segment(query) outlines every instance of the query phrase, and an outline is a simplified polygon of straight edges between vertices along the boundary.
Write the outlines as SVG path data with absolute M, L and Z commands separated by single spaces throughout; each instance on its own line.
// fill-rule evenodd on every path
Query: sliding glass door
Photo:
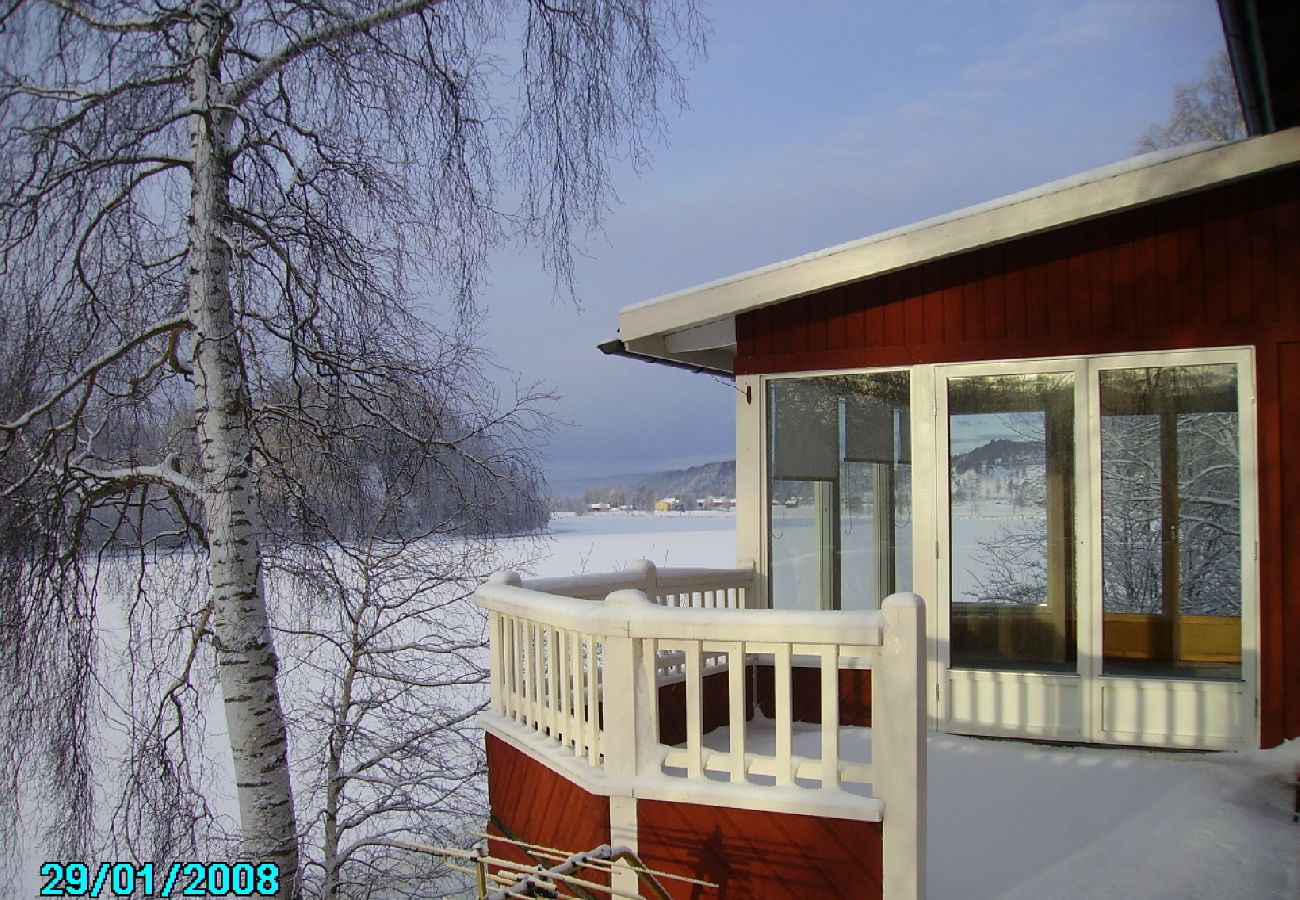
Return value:
M 1204 748 L 1251 744 L 1255 717 L 1254 428 L 1249 351 L 1202 351 L 1009 363 L 935 366 L 936 430 L 937 521 L 938 601 L 935 654 L 940 664 L 943 716 L 952 731 Z

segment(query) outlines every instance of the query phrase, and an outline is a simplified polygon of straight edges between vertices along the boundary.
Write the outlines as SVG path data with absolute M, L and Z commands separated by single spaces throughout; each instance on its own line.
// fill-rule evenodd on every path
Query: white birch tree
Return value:
M 570 284 L 572 240 L 600 220 L 617 151 L 640 162 L 665 90 L 681 90 L 674 59 L 701 47 L 700 22 L 692 0 L 571 0 L 567 3 L 452 0 L 3 0 L 0 4 L 0 270 L 4 278 L 0 352 L 6 383 L 0 402 L 1 535 L 4 723 L 5 812 L 20 812 L 22 786 L 38 778 L 72 812 L 58 832 L 65 853 L 85 852 L 93 822 L 85 800 L 95 785 L 87 731 L 95 709 L 96 581 L 86 562 L 86 528 L 105 506 L 123 522 L 130 510 L 166 509 L 199 546 L 208 571 L 203 603 L 173 610 L 167 627 L 180 636 L 173 679 L 153 677 L 155 716 L 138 738 L 135 811 L 150 810 L 126 841 L 158 854 L 194 838 L 167 817 L 195 819 L 201 801 L 183 774 L 193 740 L 185 710 L 196 658 L 211 650 L 219 673 L 238 792 L 243 858 L 280 864 L 285 897 L 298 892 L 299 834 L 287 762 L 286 730 L 264 576 L 259 477 L 274 456 L 271 436 L 289 420 L 328 435 L 334 424 L 314 413 L 304 383 L 322 384 L 378 418 L 383 398 L 440 379 L 429 346 L 464 333 L 488 250 L 504 240 L 535 240 L 562 288 Z M 416 295 L 428 289 L 454 299 L 454 315 L 437 330 L 416 314 Z

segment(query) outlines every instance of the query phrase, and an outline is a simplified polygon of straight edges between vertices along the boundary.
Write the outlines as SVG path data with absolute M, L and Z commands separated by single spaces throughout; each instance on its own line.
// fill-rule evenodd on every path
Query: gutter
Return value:
M 1254 137 L 1275 132 L 1277 128 L 1273 118 L 1255 0 L 1217 0 L 1227 46 L 1248 135 Z
M 693 364 L 679 360 L 664 358 L 629 350 L 623 340 L 615 338 L 597 345 L 598 349 L 606 355 L 618 356 L 684 370 L 698 374 L 705 374 L 725 377 L 734 381 L 735 377 L 734 372 Z

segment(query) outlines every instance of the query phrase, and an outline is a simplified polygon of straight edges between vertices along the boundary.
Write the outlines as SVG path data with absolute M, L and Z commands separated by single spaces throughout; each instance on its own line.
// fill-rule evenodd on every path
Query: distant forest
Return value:
M 402 438 L 400 416 L 352 428 L 350 439 L 319 447 L 311 434 L 272 425 L 255 451 L 264 458 L 258 486 L 258 501 L 266 531 L 263 538 L 272 544 L 310 542 L 324 538 L 351 541 L 373 526 L 382 539 L 526 534 L 545 528 L 549 516 L 543 482 L 531 460 L 443 408 L 433 432 L 443 435 L 417 452 Z M 96 546 L 129 547 L 144 542 L 177 548 L 193 541 L 202 525 L 202 514 L 194 505 L 144 489 L 122 497 L 101 499 L 86 508 L 83 539 Z M 167 455 L 178 470 L 193 471 L 197 459 L 192 422 L 180 419 L 163 424 L 139 423 L 117 437 L 123 459 Z
M 550 508 L 554 511 L 586 512 L 594 503 L 607 503 L 614 507 L 630 506 L 636 511 L 652 511 L 657 500 L 675 496 L 688 509 L 695 508 L 696 500 L 717 497 L 731 498 L 735 496 L 736 472 L 734 459 L 709 463 L 684 469 L 627 476 L 611 476 L 602 483 L 600 479 L 587 479 L 580 481 L 559 482 L 552 486 Z

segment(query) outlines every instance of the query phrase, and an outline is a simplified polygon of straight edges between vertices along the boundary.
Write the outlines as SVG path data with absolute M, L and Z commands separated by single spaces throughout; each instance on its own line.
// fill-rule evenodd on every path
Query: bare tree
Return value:
M 1162 124 L 1151 124 L 1136 143 L 1136 148 L 1140 153 L 1202 141 L 1231 141 L 1246 137 L 1245 125 L 1228 55 L 1225 49 L 1207 64 L 1205 77 L 1196 82 L 1179 84 L 1174 87 L 1172 108 L 1168 120 Z
M 285 897 L 298 891 L 299 847 L 277 658 L 265 588 L 259 482 L 281 449 L 273 436 L 305 429 L 329 441 L 347 437 L 313 402 L 321 388 L 377 420 L 415 385 L 441 383 L 430 347 L 465 332 L 488 249 L 507 237 L 537 240 L 561 287 L 569 284 L 571 239 L 599 221 L 617 148 L 640 161 L 665 87 L 679 95 L 675 51 L 700 47 L 700 23 L 692 0 L 549 2 L 190 0 L 5 0 L 0 6 L 0 272 L 5 276 L 2 361 L 13 386 L 0 401 L 4 590 L 4 720 L 8 807 L 29 775 L 62 790 L 67 808 L 83 811 L 94 780 L 96 584 L 86 565 L 88 524 L 109 513 L 109 533 L 120 537 L 134 510 L 168 515 L 201 552 L 208 573 L 202 601 L 159 614 L 142 599 L 125 613 L 178 641 L 171 679 L 156 672 L 142 684 L 155 711 L 133 735 L 135 768 L 130 839 L 157 855 L 194 840 L 202 805 L 186 779 L 192 678 L 210 648 L 220 680 L 238 795 L 244 858 L 279 864 Z M 452 317 L 437 330 L 416 314 L 415 293 L 430 287 L 455 299 Z M 67 851 L 85 849 L 94 821 L 79 811 L 58 831 Z
M 502 433 L 514 421 L 496 421 L 492 442 L 411 437 L 448 431 L 447 427 L 410 428 L 430 415 L 421 391 L 413 391 L 384 417 L 406 423 L 355 428 L 343 452 L 330 454 L 307 433 L 292 435 L 278 463 L 285 467 L 330 465 L 331 497 L 309 492 L 292 498 L 285 536 L 268 552 L 277 596 L 285 597 L 291 611 L 275 628 L 283 657 L 292 665 L 285 690 L 302 824 L 306 884 L 311 893 L 330 898 L 368 895 L 430 897 L 465 888 L 437 859 L 396 849 L 393 840 L 463 844 L 474 840 L 487 812 L 482 787 L 484 751 L 474 719 L 485 703 L 484 618 L 470 600 L 472 590 L 495 567 L 522 563 L 536 545 L 530 538 L 512 540 L 507 560 L 494 535 L 538 525 L 544 505 L 523 449 L 533 430 Z M 474 408 L 457 409 L 455 433 L 484 432 L 485 422 L 469 423 Z M 364 418 L 346 404 L 331 410 L 332 418 L 364 425 Z

